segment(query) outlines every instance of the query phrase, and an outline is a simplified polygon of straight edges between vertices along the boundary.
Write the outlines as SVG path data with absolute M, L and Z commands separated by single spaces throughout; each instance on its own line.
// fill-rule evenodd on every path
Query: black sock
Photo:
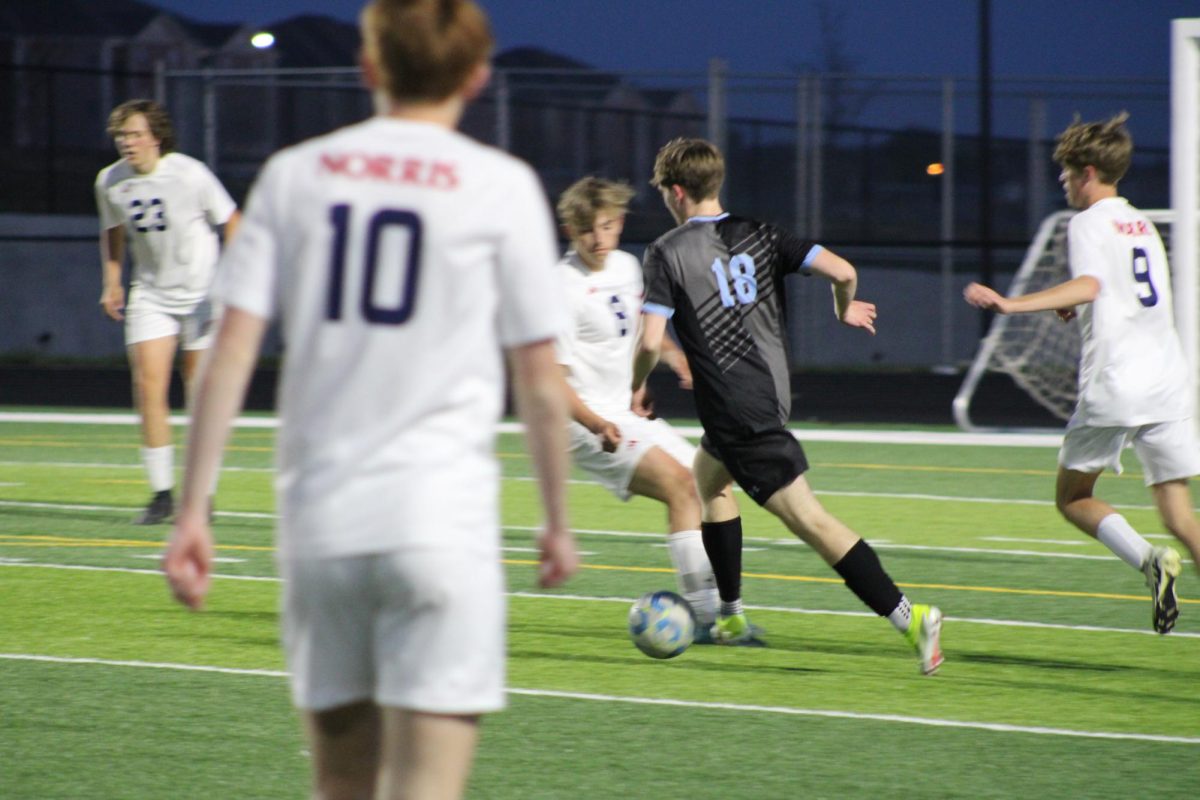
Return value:
M 740 516 L 723 522 L 701 522 L 701 532 L 703 545 L 712 567 L 721 600 L 725 602 L 733 602 L 740 598 L 741 569 L 742 565 L 742 533 Z
M 848 588 L 879 616 L 887 617 L 900 603 L 903 595 L 883 568 L 875 552 L 865 541 L 860 539 L 833 568 L 842 577 Z

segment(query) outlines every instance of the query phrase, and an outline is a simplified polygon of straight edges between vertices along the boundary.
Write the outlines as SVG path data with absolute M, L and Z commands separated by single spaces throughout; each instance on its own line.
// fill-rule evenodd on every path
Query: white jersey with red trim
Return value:
M 286 349 L 279 403 L 282 426 L 277 447 L 281 556 L 287 558 L 345 556 L 406 547 L 456 547 L 495 552 L 498 547 L 498 471 L 494 454 L 494 430 L 504 402 L 503 348 L 553 339 L 561 328 L 562 306 L 552 215 L 535 173 L 523 162 L 453 131 L 432 124 L 378 117 L 282 151 L 269 160 L 251 193 L 243 223 L 222 260 L 214 292 L 229 306 L 266 318 L 279 316 Z
M 1074 423 L 1095 426 L 1133 426 L 1184 419 L 1192 415 L 1193 404 L 1186 363 L 1174 320 L 1170 271 L 1163 243 L 1153 223 L 1123 198 L 1113 197 L 1097 202 L 1071 219 L 1068 228 L 1068 258 L 1072 277 L 1093 276 L 1101 285 L 1095 301 L 1079 308 L 1083 344 L 1079 374 L 1079 394 Z
M 643 287 L 641 265 L 635 256 L 615 249 L 607 255 L 602 270 L 592 271 L 573 250 L 565 255 L 559 266 L 567 298 L 570 320 L 557 342 L 558 361 L 568 368 L 568 382 L 586 406 L 599 415 L 606 416 L 631 410 L 633 349 L 640 319 Z

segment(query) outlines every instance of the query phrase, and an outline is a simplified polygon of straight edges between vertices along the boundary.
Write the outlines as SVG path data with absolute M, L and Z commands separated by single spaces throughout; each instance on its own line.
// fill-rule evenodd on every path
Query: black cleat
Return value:
M 149 503 L 131 522 L 137 525 L 154 525 L 166 522 L 174 515 L 174 504 L 171 490 L 163 490 L 154 494 Z

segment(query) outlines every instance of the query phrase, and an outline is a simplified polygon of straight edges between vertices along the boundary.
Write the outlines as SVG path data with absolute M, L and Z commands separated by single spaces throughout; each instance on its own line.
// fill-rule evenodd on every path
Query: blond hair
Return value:
M 115 107 L 110 113 L 107 125 L 107 132 L 112 138 L 116 137 L 130 117 L 140 114 L 145 117 L 150 133 L 159 143 L 159 150 L 162 155 L 175 150 L 175 135 L 169 114 L 159 103 L 148 99 L 133 99 L 125 102 Z
M 572 232 L 584 232 L 591 229 L 598 214 L 606 209 L 623 215 L 636 192 L 628 184 L 589 176 L 578 180 L 562 193 L 557 204 L 557 213 L 562 224 Z
M 435 102 L 445 100 L 463 88 L 473 71 L 490 57 L 493 40 L 487 16 L 473 0 L 373 0 L 363 8 L 360 21 L 365 56 L 379 69 L 382 88 L 395 100 Z
M 717 197 L 724 180 L 725 166 L 723 157 L 719 149 L 709 141 L 697 138 L 676 138 L 664 145 L 659 151 L 656 157 L 651 185 L 659 189 L 676 185 L 681 186 L 690 199 L 697 202 Z
M 1132 160 L 1133 140 L 1125 124 L 1130 115 L 1123 111 L 1108 120 L 1093 122 L 1082 122 L 1077 114 L 1072 124 L 1057 137 L 1057 144 L 1053 157 L 1054 161 L 1069 170 L 1078 173 L 1088 166 L 1093 166 L 1100 181 L 1105 184 L 1115 185 L 1125 174 Z

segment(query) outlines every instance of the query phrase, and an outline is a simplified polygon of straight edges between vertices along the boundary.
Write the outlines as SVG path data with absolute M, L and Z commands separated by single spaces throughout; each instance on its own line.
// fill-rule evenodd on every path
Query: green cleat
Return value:
M 760 638 L 761 629 L 749 623 L 743 613 L 729 616 L 720 615 L 709 631 L 712 643 L 727 646 L 758 647 L 765 647 L 766 643 Z
M 1142 566 L 1146 579 L 1146 585 L 1151 589 L 1153 605 L 1152 625 L 1154 630 L 1160 634 L 1169 633 L 1175 626 L 1179 613 L 1175 584 L 1181 570 L 1181 560 L 1178 552 L 1168 547 L 1155 547 Z
M 917 650 L 920 660 L 921 674 L 930 675 L 937 671 L 944 659 L 940 646 L 940 636 L 943 618 L 942 613 L 938 607 L 922 604 L 913 604 L 911 621 L 908 629 L 904 634 L 907 641 Z

